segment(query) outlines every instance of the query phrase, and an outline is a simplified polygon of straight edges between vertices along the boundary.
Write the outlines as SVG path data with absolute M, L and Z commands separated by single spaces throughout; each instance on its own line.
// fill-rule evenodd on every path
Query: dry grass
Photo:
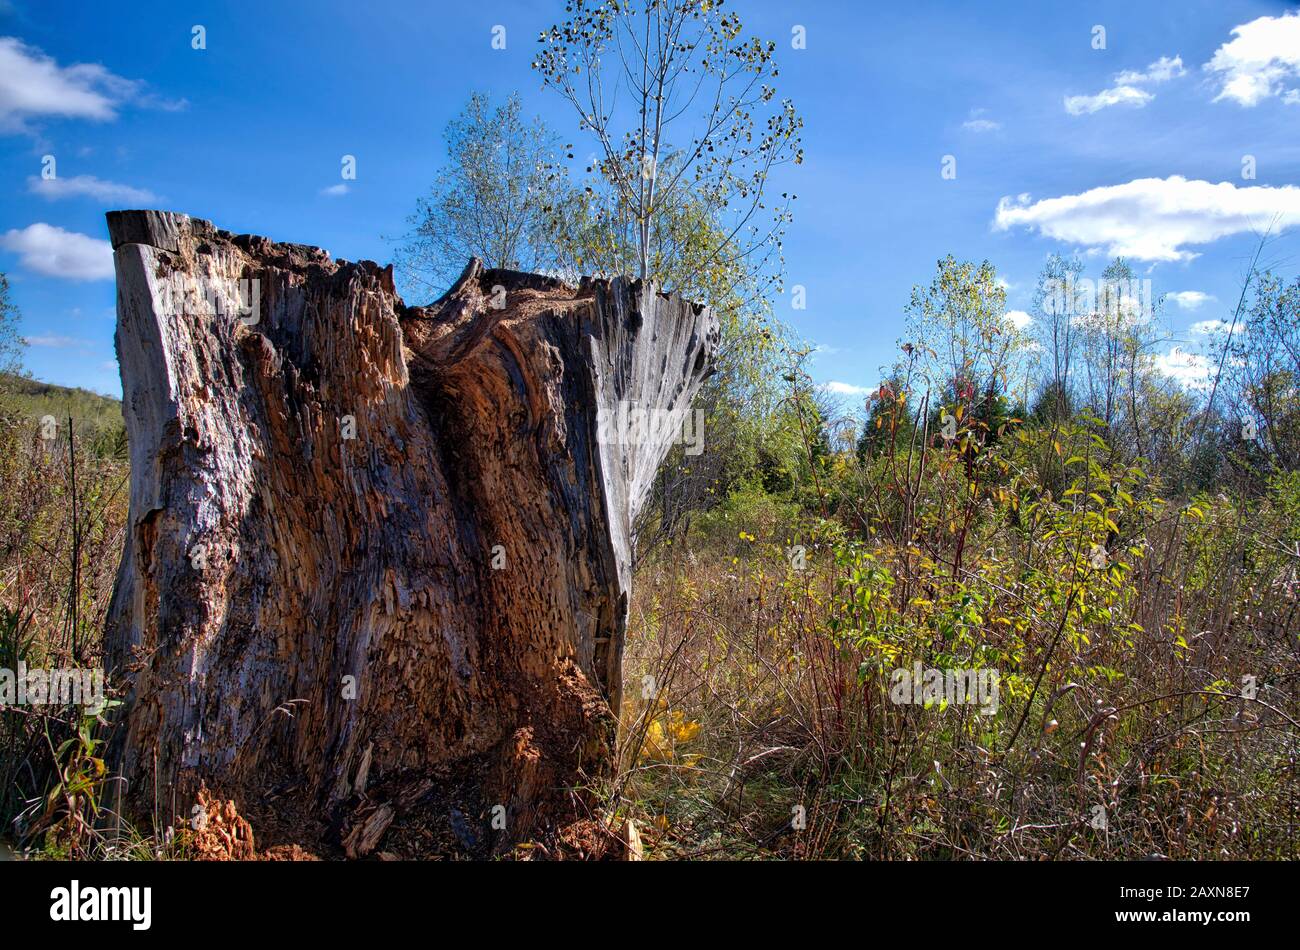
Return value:
M 651 858 L 1199 858 L 1297 858 L 1296 754 L 1300 736 L 1296 641 L 1299 478 L 1278 478 L 1267 496 L 1245 503 L 1219 496 L 1174 504 L 1129 472 L 1091 472 L 1086 488 L 1101 488 L 1107 505 L 1053 496 L 1037 485 L 1027 450 L 1005 452 L 1006 469 L 972 479 L 961 463 L 936 459 L 905 505 L 892 498 L 890 474 L 840 460 L 828 479 L 838 494 L 829 519 L 815 519 L 766 495 L 699 520 L 686 545 L 664 549 L 638 572 L 626 662 L 626 704 L 615 808 L 638 821 Z M 66 425 L 54 441 L 43 439 L 31 418 L 9 414 L 0 434 L 0 666 L 94 666 L 123 537 L 128 473 L 126 462 L 68 444 Z M 4 834 L 43 855 L 185 855 L 184 839 L 129 832 L 126 839 L 105 839 L 100 739 L 76 708 L 43 712 L 11 707 L 0 712 Z M 970 706 L 897 704 L 890 700 L 890 671 L 916 661 L 935 667 L 987 666 L 1001 673 L 1000 708 L 989 716 Z M 1124 512 L 1107 570 L 1090 570 L 1085 560 L 1100 517 Z M 1124 485 L 1137 497 L 1112 511 L 1111 498 Z M 789 554 L 796 542 L 807 548 L 802 570 Z M 1242 697 L 1243 676 L 1254 676 L 1258 692 Z
M 878 518 L 861 538 L 810 546 L 805 570 L 791 566 L 785 533 L 746 511 L 734 512 L 726 530 L 691 538 L 691 553 L 646 564 L 638 575 L 626 666 L 625 743 L 619 807 L 643 823 L 649 856 L 927 859 L 1133 859 L 1282 859 L 1300 856 L 1296 761 L 1300 738 L 1295 618 L 1300 599 L 1294 508 L 1300 485 L 1293 476 L 1247 508 L 1220 497 L 1177 506 L 1159 501 L 1153 485 L 1127 485 L 1138 497 L 1124 508 L 1122 536 L 1104 572 L 1086 561 L 1096 506 L 1073 497 L 1053 499 L 1012 478 L 977 493 L 960 574 L 951 574 L 967 488 L 954 489 L 940 463 L 915 500 L 916 529 L 899 542 Z M 1002 676 L 999 709 L 989 716 L 972 706 L 897 704 L 890 700 L 890 672 L 917 660 L 937 668 L 992 666 Z M 1008 489 L 1039 502 L 1032 519 L 1011 518 Z M 845 478 L 860 499 L 871 496 L 873 473 L 853 472 Z M 1254 676 L 1253 699 L 1242 683 Z
M 101 637 L 122 546 L 128 490 L 128 465 L 112 450 L 123 443 L 106 431 L 99 407 L 90 419 L 75 418 L 71 433 L 66 419 L 60 419 L 55 438 L 44 438 L 40 421 L 50 404 L 9 401 L 0 412 L 0 667 L 14 671 L 20 662 L 35 669 L 102 668 Z M 84 707 L 12 704 L 0 712 L 0 836 L 60 857 L 90 854 L 104 842 L 95 825 L 102 815 L 97 802 L 105 787 L 100 740 Z

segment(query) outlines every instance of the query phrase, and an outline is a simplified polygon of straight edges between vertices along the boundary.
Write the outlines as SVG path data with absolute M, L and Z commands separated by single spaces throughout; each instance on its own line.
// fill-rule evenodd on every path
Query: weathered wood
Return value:
M 257 814 L 273 787 L 317 810 L 362 794 L 379 799 L 417 782 L 479 789 L 481 808 L 506 807 L 508 841 L 562 814 L 563 789 L 608 766 L 619 699 L 634 520 L 707 368 L 719 331 L 709 311 L 626 280 L 584 281 L 575 289 L 538 275 L 486 270 L 475 260 L 442 301 L 408 309 L 395 292 L 391 267 L 332 260 L 324 250 L 224 232 L 205 221 L 163 211 L 109 213 L 118 281 L 117 343 L 132 464 L 129 531 L 105 634 L 110 675 L 130 692 L 112 748 L 131 805 L 186 816 L 201 784 Z M 668 425 L 649 434 L 613 431 L 620 404 L 661 412 Z M 373 825 L 350 840 L 370 851 L 380 844 Z
M 396 811 L 391 804 L 383 804 L 372 811 L 354 825 L 343 842 L 344 851 L 349 858 L 363 857 L 373 852 L 396 816 Z

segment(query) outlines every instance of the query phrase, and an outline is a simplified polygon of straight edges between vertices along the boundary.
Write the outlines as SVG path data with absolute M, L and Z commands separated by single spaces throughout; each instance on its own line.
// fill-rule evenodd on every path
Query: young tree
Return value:
M 938 262 L 935 276 L 928 286 L 915 285 L 907 311 L 910 338 L 919 346 L 921 369 L 931 393 L 954 396 L 971 409 L 995 392 L 1006 392 L 1017 360 L 1026 356 L 1028 339 L 1006 319 L 1006 291 L 999 283 L 992 263 L 958 262 L 951 254 Z
M 1083 269 L 1083 262 L 1053 254 L 1048 259 L 1039 276 L 1031 313 L 1033 318 L 1045 376 L 1042 382 L 1043 394 L 1035 413 L 1059 423 L 1071 415 L 1073 387 L 1072 371 L 1078 345 L 1078 318 L 1082 312 L 1080 279 Z
M 621 227 L 609 229 L 613 239 L 634 250 L 638 277 L 664 282 L 665 248 L 673 244 L 673 227 L 689 204 L 718 225 L 714 241 L 692 254 L 690 264 L 703 269 L 720 260 L 750 259 L 750 272 L 758 272 L 758 263 L 780 253 L 780 237 L 789 217 L 789 197 L 770 209 L 763 199 L 771 170 L 788 162 L 801 163 L 800 131 L 802 123 L 789 99 L 776 102 L 774 43 L 741 37 L 742 23 L 720 3 L 695 0 L 571 0 L 568 20 L 542 32 L 534 69 L 578 112 L 581 128 L 592 133 L 600 150 L 592 169 L 612 192 L 610 211 Z
M 1268 271 L 1256 275 L 1254 298 L 1242 322 L 1230 339 L 1225 336 L 1221 344 L 1229 351 L 1224 361 L 1230 405 L 1225 410 L 1244 434 L 1243 438 L 1268 454 L 1284 470 L 1300 469 L 1300 277 L 1289 283 Z
M 442 292 L 457 278 L 471 257 L 479 257 L 488 267 L 528 271 L 552 271 L 558 263 L 552 239 L 550 209 L 569 189 L 566 169 L 561 163 L 559 139 L 540 119 L 526 120 L 518 95 L 511 95 L 502 106 L 494 106 L 486 94 L 474 93 L 463 111 L 449 123 L 444 133 L 448 160 L 426 197 L 419 199 L 416 212 L 408 219 L 412 229 L 397 254 L 397 266 L 402 278 L 427 293 Z
M 578 113 L 580 129 L 593 135 L 595 151 L 587 165 L 588 182 L 555 203 L 552 230 L 564 269 L 599 276 L 632 274 L 710 306 L 723 328 L 716 370 L 696 402 L 704 414 L 704 453 L 691 457 L 676 449 L 659 475 L 649 516 L 661 538 L 685 529 L 692 511 L 707 508 L 759 468 L 761 449 L 779 442 L 790 420 L 779 369 L 785 331 L 772 317 L 768 296 L 781 288 L 781 241 L 793 197 L 788 191 L 771 204 L 765 197 L 774 168 L 801 163 L 800 120 L 789 100 L 776 99 L 774 43 L 743 37 L 740 19 L 715 3 L 681 0 L 574 2 L 568 5 L 569 20 L 542 33 L 534 68 Z
M 1095 305 L 1080 321 L 1082 351 L 1088 399 L 1093 411 L 1105 426 L 1112 451 L 1132 457 L 1149 453 L 1151 445 L 1143 407 L 1150 393 L 1161 388 L 1154 364 L 1154 353 L 1162 338 L 1157 318 L 1161 303 L 1145 293 L 1130 264 L 1118 257 L 1106 267 L 1096 288 Z
M 11 301 L 9 284 L 5 274 L 0 273 L 0 374 L 18 374 L 22 367 L 22 356 L 25 349 L 25 343 L 18 331 L 19 313 L 18 308 Z
M 895 366 L 890 375 L 867 400 L 867 412 L 856 449 L 859 460 L 865 462 L 892 447 L 896 451 L 910 443 L 914 437 L 916 426 L 908 400 L 908 393 L 905 372 L 902 366 Z

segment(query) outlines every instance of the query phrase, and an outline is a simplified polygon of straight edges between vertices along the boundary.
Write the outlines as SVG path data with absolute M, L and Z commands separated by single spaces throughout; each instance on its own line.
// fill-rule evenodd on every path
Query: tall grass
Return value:
M 43 391 L 34 383 L 25 392 L 0 396 L 0 668 L 16 672 L 20 663 L 37 669 L 100 668 L 102 631 L 122 546 L 128 489 L 128 474 L 119 408 L 115 427 L 109 410 L 116 402 L 72 391 Z M 93 854 L 103 840 L 96 829 L 107 776 L 100 753 L 97 716 L 83 705 L 13 704 L 0 708 L 0 835 L 19 845 L 46 854 L 71 856 Z M 88 409 L 87 417 L 53 415 L 68 407 Z
M 914 453 L 830 457 L 820 470 L 815 504 L 745 486 L 695 522 L 685 539 L 656 550 L 638 569 L 627 650 L 619 768 L 610 803 L 638 823 L 651 858 L 1294 858 L 1299 856 L 1296 763 L 1300 735 L 1296 622 L 1300 591 L 1300 475 L 1275 474 L 1263 489 L 1172 500 L 1140 464 L 1120 464 L 1086 420 L 1052 430 L 1027 428 L 991 443 L 921 444 Z M 55 439 L 42 437 L 47 405 L 0 412 L 0 668 L 98 666 L 102 629 L 123 540 L 129 472 L 111 428 L 61 419 Z M 59 856 L 185 855 L 184 834 L 102 835 L 112 779 L 103 768 L 99 724 L 84 708 L 0 708 L 0 835 L 31 853 Z M 1000 674 L 997 711 L 959 704 L 894 702 L 892 672 L 915 663 L 934 668 L 988 668 Z
M 1300 857 L 1296 762 L 1300 739 L 1295 618 L 1300 601 L 1300 475 L 1277 476 L 1263 497 L 1234 501 L 1224 494 L 1172 502 L 1139 467 L 1114 464 L 1106 447 L 1084 423 L 1064 433 L 1026 430 L 972 459 L 961 446 L 924 448 L 911 460 L 840 458 L 828 472 L 835 516 L 803 525 L 771 518 L 771 504 L 742 493 L 671 554 L 644 565 L 637 579 L 628 652 L 620 808 L 643 823 L 648 853 L 660 857 L 1116 859 L 1120 858 L 1275 859 Z M 928 668 L 992 668 L 1000 674 L 999 708 L 989 716 L 973 705 L 898 703 L 891 698 L 891 673 L 916 662 Z M 790 549 L 797 542 L 807 549 L 802 569 Z

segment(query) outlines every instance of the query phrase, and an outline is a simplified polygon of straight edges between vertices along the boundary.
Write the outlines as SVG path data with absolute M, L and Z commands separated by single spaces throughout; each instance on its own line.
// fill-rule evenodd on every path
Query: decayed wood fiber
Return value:
M 679 426 L 707 369 L 718 331 L 709 311 L 620 279 L 569 287 L 548 278 L 469 266 L 453 289 L 434 306 L 406 308 L 394 289 L 392 267 L 332 260 L 324 250 L 221 231 L 208 222 L 165 211 L 109 214 L 118 281 L 117 342 L 132 463 L 129 531 L 105 637 L 110 676 L 130 691 L 112 748 L 130 803 L 186 815 L 200 784 L 242 803 L 284 793 L 326 807 L 400 777 L 455 774 L 459 762 L 481 770 L 485 797 L 509 807 L 514 838 L 545 817 L 555 789 L 608 762 L 620 687 L 620 660 L 627 615 L 632 523 L 669 444 L 625 444 L 597 438 L 597 412 L 624 402 L 670 412 Z M 353 839 L 370 847 L 376 824 Z

